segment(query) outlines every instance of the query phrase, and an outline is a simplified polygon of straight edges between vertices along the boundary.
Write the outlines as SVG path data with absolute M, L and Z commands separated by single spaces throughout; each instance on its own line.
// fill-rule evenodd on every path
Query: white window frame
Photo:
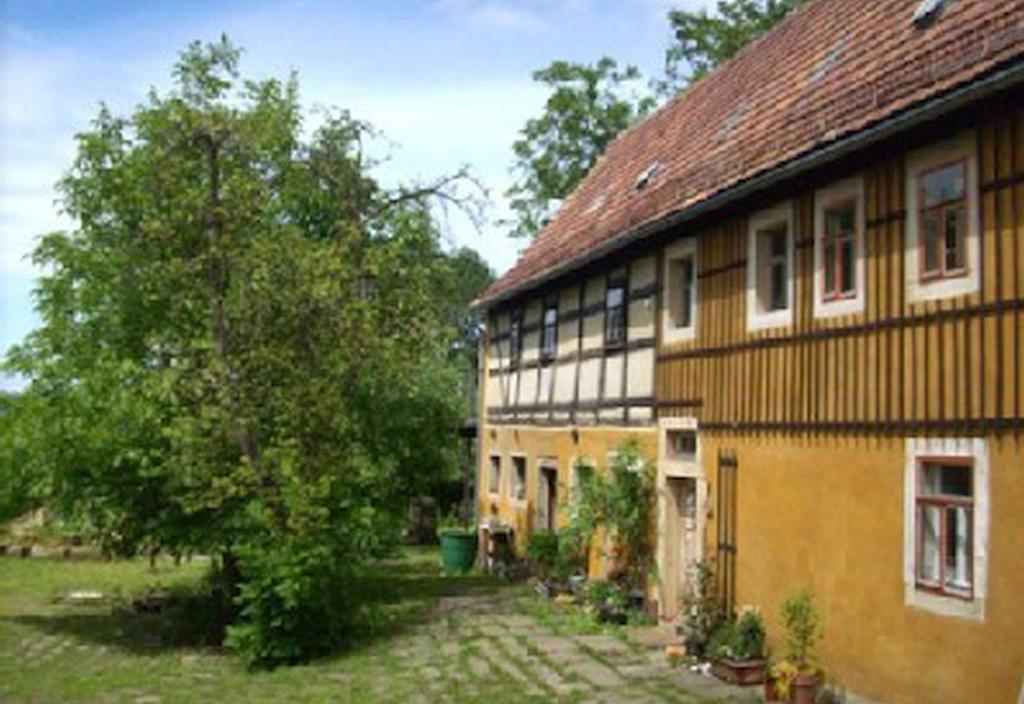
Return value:
M 952 138 L 912 152 L 907 158 L 905 183 L 907 233 L 904 256 L 905 264 L 905 287 L 908 301 L 915 302 L 940 299 L 972 293 L 980 289 L 980 194 L 975 130 L 967 130 Z M 966 180 L 965 185 L 967 201 L 966 230 L 964 242 L 966 274 L 950 278 L 938 278 L 922 281 L 920 275 L 919 178 L 922 173 L 962 159 L 966 165 Z
M 865 226 L 863 177 L 856 175 L 815 191 L 814 236 L 814 318 L 823 318 L 864 312 L 866 283 L 865 264 Z M 830 208 L 851 200 L 855 201 L 854 290 L 854 295 L 835 299 L 826 299 L 824 289 L 824 255 L 825 215 Z
M 698 255 L 697 237 L 686 237 L 665 248 L 663 266 L 663 281 L 661 322 L 663 343 L 672 343 L 693 340 L 696 335 L 699 287 L 698 280 Z M 691 300 L 690 325 L 683 327 L 677 326 L 675 312 L 679 293 L 678 288 L 678 275 L 676 269 L 680 260 L 692 257 L 693 265 L 693 295 Z
M 987 589 L 990 509 L 989 478 L 989 456 L 986 440 L 979 438 L 933 438 L 909 438 L 906 442 L 906 460 L 904 474 L 904 587 L 905 605 L 942 615 L 980 621 L 984 621 Z M 973 489 L 973 538 L 972 553 L 973 595 L 970 600 L 958 597 L 938 594 L 918 588 L 916 576 L 917 562 L 917 500 L 919 469 L 921 461 L 936 457 L 962 458 L 971 460 L 973 467 L 972 483 Z
M 665 475 L 673 477 L 701 477 L 701 442 L 696 418 L 690 417 L 670 417 L 658 419 L 658 460 L 659 468 Z M 675 432 L 692 432 L 696 434 L 696 450 L 693 459 L 682 458 L 675 455 L 671 448 L 670 435 Z
M 747 304 L 747 330 L 756 330 L 791 326 L 794 318 L 795 290 L 794 277 L 794 244 L 795 240 L 793 208 L 790 200 L 750 215 L 748 222 Z M 787 248 L 786 255 L 787 277 L 787 307 L 779 310 L 767 311 L 761 310 L 758 292 L 758 280 L 761 263 L 758 256 L 758 233 L 774 225 L 784 224 L 787 230 Z
M 488 456 L 487 492 L 490 497 L 500 497 L 502 493 L 503 466 L 504 464 L 502 456 L 496 453 L 493 453 Z M 491 473 L 494 466 L 493 462 L 496 458 L 498 461 L 497 468 L 498 485 L 496 491 L 492 486 L 491 477 Z
M 529 500 L 529 464 L 528 457 L 524 454 L 517 453 L 510 455 L 510 469 L 508 482 L 508 491 L 509 499 L 515 504 L 521 506 L 527 505 Z M 522 497 L 517 496 L 517 460 L 521 460 L 523 469 Z

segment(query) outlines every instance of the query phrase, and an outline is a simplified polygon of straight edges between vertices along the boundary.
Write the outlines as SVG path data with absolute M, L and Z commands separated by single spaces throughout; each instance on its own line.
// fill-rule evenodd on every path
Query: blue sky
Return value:
M 532 83 L 530 73 L 554 59 L 592 61 L 605 54 L 639 66 L 648 76 L 658 72 L 670 35 L 665 17 L 669 7 L 704 5 L 704 0 L 389 0 L 370 1 L 114 0 L 91 2 L 68 0 L 0 0 L 0 354 L 36 325 L 30 293 L 38 272 L 25 258 L 38 234 L 72 226 L 55 208 L 53 186 L 74 156 L 73 134 L 87 126 L 102 99 L 118 112 L 128 112 L 152 86 L 166 89 L 175 55 L 192 39 L 213 40 L 225 31 L 243 50 L 242 72 L 252 77 L 285 76 L 291 69 L 298 70 L 304 106 L 330 105 L 346 108 L 384 132 L 391 158 L 376 173 L 385 184 L 428 180 L 467 163 L 490 190 L 493 206 L 487 215 L 494 222 L 506 212 L 501 194 L 510 183 L 511 146 L 522 123 L 540 111 L 545 94 Z M 499 273 L 511 266 L 524 241 L 506 238 L 501 228 L 491 223 L 478 233 L 468 222 L 452 220 L 449 235 L 453 243 L 476 248 Z M 0 377 L 0 388 L 17 388 L 18 380 Z

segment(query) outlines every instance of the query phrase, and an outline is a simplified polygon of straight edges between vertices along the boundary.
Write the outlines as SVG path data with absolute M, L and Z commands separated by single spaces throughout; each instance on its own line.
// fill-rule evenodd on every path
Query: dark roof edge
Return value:
M 674 211 L 658 219 L 640 225 L 595 247 L 582 256 L 554 267 L 491 298 L 474 300 L 470 307 L 488 309 L 518 296 L 551 280 L 572 272 L 649 236 L 694 219 L 782 181 L 823 165 L 888 138 L 905 129 L 950 113 L 969 103 L 989 96 L 1024 80 L 1024 59 L 1015 59 L 1008 65 L 905 110 L 852 134 L 782 164 L 759 175 L 752 177 L 689 207 Z

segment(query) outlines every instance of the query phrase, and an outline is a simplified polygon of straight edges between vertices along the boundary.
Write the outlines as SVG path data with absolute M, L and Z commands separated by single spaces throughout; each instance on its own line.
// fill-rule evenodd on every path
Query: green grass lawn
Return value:
M 419 623 L 443 594 L 491 592 L 503 587 L 489 578 L 473 576 L 447 580 L 439 575 L 437 553 L 433 550 L 410 550 L 399 560 L 380 562 L 356 586 L 374 608 L 375 617 L 346 652 L 308 665 L 261 673 L 247 672 L 235 658 L 210 645 L 208 609 L 184 598 L 161 614 L 137 614 L 130 607 L 130 596 L 152 589 L 192 592 L 206 574 L 209 562 L 200 559 L 177 566 L 162 560 L 153 570 L 145 560 L 111 562 L 0 558 L 0 702 L 153 702 L 404 701 L 415 695 L 416 681 L 394 676 L 404 665 L 394 650 L 405 629 Z M 100 606 L 74 606 L 56 600 L 74 590 L 98 590 L 111 597 L 110 602 Z
M 177 566 L 162 560 L 152 569 L 145 560 L 111 562 L 0 557 L 0 702 L 127 702 L 133 704 L 167 704 L 175 702 L 307 702 L 520 704 L 524 702 L 666 702 L 672 704 L 756 701 L 754 693 L 729 690 L 711 681 L 668 666 L 663 655 L 628 640 L 622 627 L 598 625 L 578 608 L 535 597 L 527 586 L 512 586 L 484 576 L 441 577 L 437 550 L 407 550 L 400 558 L 374 563 L 353 585 L 368 616 L 347 650 L 306 665 L 267 672 L 247 672 L 238 659 L 211 644 L 212 621 L 207 603 L 198 598 L 209 564 L 203 559 Z M 155 589 L 178 595 L 174 604 L 158 614 L 138 614 L 131 606 L 131 597 Z M 60 598 L 75 590 L 95 590 L 108 596 L 105 604 L 84 606 L 64 603 Z

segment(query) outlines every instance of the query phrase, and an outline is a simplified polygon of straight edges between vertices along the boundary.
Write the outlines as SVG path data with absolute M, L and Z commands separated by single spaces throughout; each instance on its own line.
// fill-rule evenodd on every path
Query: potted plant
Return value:
M 478 537 L 475 527 L 461 518 L 454 512 L 439 521 L 438 533 L 440 542 L 442 565 L 446 574 L 453 575 L 464 574 L 472 568 L 476 560 L 478 545 Z
M 749 607 L 743 610 L 739 618 L 734 622 L 726 622 L 717 630 L 712 639 L 711 653 L 713 657 L 711 672 L 718 678 L 731 683 L 743 686 L 761 683 L 765 678 L 766 661 L 764 655 L 765 631 L 760 612 L 755 608 Z
M 780 613 L 782 621 L 787 630 L 788 660 L 776 667 L 778 683 L 781 691 L 784 678 L 790 701 L 794 704 L 814 704 L 816 695 L 822 681 L 822 673 L 817 665 L 814 651 L 817 643 L 821 636 L 820 617 L 809 591 L 802 589 L 785 600 L 781 606 Z M 784 663 L 787 667 L 782 669 Z
M 689 655 L 699 658 L 705 655 L 712 636 L 724 621 L 724 614 L 721 606 L 713 591 L 713 572 L 706 562 L 699 562 L 694 565 L 691 583 L 693 588 L 682 600 L 682 620 L 679 625 L 678 630 Z

